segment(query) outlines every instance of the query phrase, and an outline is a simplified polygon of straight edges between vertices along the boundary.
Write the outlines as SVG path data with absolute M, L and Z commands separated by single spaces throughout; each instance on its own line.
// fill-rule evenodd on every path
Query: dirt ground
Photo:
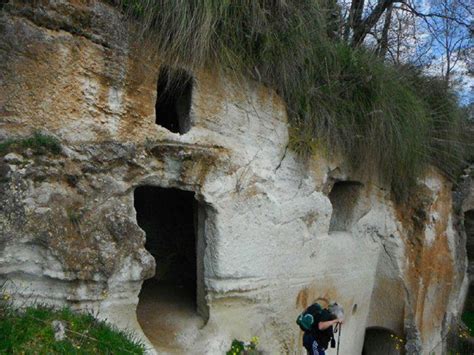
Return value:
M 204 324 L 203 319 L 196 313 L 196 304 L 194 294 L 183 286 L 161 283 L 152 279 L 146 281 L 139 296 L 139 303 L 137 309 L 137 314 L 138 320 L 144 332 L 159 353 L 182 354 L 185 349 L 190 349 L 200 329 Z

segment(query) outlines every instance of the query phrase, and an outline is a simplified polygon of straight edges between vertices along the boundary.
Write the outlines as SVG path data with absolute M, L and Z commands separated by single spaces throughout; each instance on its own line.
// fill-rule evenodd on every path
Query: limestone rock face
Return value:
M 161 64 L 149 49 L 139 47 L 116 9 L 102 1 L 30 1 L 11 0 L 0 9 L 0 139 L 28 137 L 37 130 L 61 140 L 61 154 L 37 153 L 18 144 L 0 155 L 0 281 L 18 304 L 33 301 L 94 311 L 123 328 L 130 328 L 141 334 L 144 322 L 137 323 L 136 310 L 143 281 L 152 277 L 163 264 L 147 247 L 150 235 L 137 214 L 136 187 L 152 186 L 193 192 L 196 202 L 194 222 L 196 245 L 195 265 L 196 307 L 203 323 L 175 327 L 168 335 L 173 345 L 167 348 L 154 344 L 159 352 L 223 353 L 233 340 L 260 336 L 260 348 L 271 353 L 302 353 L 301 334 L 295 323 L 296 316 L 315 299 L 337 300 L 347 311 L 341 344 L 341 354 L 361 354 L 367 329 L 366 353 L 374 353 L 390 332 L 404 339 L 408 353 L 443 353 L 443 338 L 465 292 L 466 253 L 455 224 L 450 182 L 434 170 L 428 171 L 406 203 L 395 204 L 386 185 L 361 179 L 350 171 L 343 160 L 328 160 L 321 155 L 304 162 L 288 148 L 288 126 L 284 103 L 274 92 L 254 82 L 236 82 L 213 71 L 192 72 L 192 94 L 189 110 L 175 109 L 191 129 L 182 135 L 156 123 L 157 85 Z

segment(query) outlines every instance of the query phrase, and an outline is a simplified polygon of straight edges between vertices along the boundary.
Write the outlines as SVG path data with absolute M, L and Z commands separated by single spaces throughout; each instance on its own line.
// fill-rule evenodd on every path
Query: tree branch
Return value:
M 356 47 L 361 45 L 367 34 L 378 21 L 386 9 L 390 6 L 395 3 L 401 2 L 404 0 L 379 0 L 377 4 L 374 8 L 372 12 L 361 22 L 357 28 L 354 28 L 354 32 L 352 42 L 352 46 Z
M 417 11 L 414 7 L 405 1 L 401 0 L 402 1 L 398 1 L 406 6 L 407 7 L 396 7 L 397 10 L 399 10 L 411 13 L 419 17 L 424 18 L 440 18 L 449 20 L 467 28 L 470 29 L 471 25 L 468 23 L 464 22 L 459 19 L 455 17 L 450 16 L 438 13 L 425 13 Z

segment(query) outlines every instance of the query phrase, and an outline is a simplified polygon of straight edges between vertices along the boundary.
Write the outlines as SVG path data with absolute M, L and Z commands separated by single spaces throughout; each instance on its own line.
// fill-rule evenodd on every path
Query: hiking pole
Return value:
M 339 355 L 340 341 L 341 334 L 342 330 L 342 325 L 343 324 L 339 323 L 338 335 L 337 348 L 337 355 Z

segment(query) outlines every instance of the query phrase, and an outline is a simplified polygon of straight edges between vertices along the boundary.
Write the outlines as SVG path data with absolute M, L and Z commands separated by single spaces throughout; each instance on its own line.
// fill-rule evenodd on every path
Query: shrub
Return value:
M 54 137 L 37 132 L 35 132 L 32 136 L 24 138 L 10 139 L 0 142 L 0 154 L 5 154 L 11 151 L 18 150 L 31 149 L 37 155 L 50 153 L 55 154 L 59 154 L 61 151 L 61 145 L 59 141 Z
M 230 350 L 226 352 L 226 355 L 256 355 L 261 353 L 257 350 L 257 348 L 259 342 L 259 338 L 255 336 L 247 343 L 236 339 L 235 338 L 232 342 Z

